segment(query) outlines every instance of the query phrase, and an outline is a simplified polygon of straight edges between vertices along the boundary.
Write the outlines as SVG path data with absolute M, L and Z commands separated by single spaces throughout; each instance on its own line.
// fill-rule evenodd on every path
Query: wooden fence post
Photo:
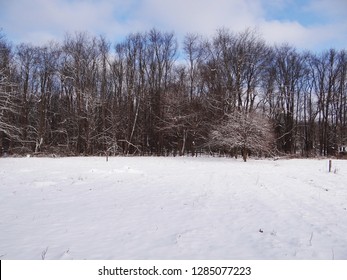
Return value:
M 332 166 L 332 160 L 329 160 L 329 174 L 331 172 Z

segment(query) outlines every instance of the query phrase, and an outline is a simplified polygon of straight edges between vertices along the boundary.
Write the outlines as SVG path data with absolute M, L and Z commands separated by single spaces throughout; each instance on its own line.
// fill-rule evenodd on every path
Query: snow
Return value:
M 333 160 L 333 172 L 328 172 L 328 160 L 250 160 L 245 163 L 240 159 L 200 157 L 196 158 L 132 157 L 110 157 L 108 163 L 103 157 L 49 158 L 0 158 L 0 259 L 218 259 L 347 259 L 347 161 Z

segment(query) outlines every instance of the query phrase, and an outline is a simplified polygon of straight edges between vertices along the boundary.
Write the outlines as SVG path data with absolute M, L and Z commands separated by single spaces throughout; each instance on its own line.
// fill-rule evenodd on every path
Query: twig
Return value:
M 309 246 L 312 246 L 313 233 L 312 231 L 311 236 L 309 242 Z
M 49 247 L 46 247 L 46 249 L 42 251 L 41 256 L 42 260 L 45 260 L 46 255 Z

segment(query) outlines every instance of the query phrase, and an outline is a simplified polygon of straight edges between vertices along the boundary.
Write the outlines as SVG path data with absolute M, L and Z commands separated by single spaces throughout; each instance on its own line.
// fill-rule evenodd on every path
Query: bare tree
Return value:
M 58 91 L 60 90 L 60 84 L 58 72 L 59 60 L 61 52 L 60 46 L 57 43 L 51 42 L 48 45 L 37 48 L 37 56 L 36 63 L 37 63 L 35 80 L 36 80 L 37 87 L 35 91 L 35 97 L 36 109 L 33 115 L 31 123 L 36 129 L 36 137 L 35 152 L 41 152 L 44 144 L 50 145 L 49 144 L 48 140 L 51 140 L 51 123 L 50 118 L 52 114 L 50 109 L 52 96 Z
M 302 90 L 302 79 L 305 74 L 305 64 L 304 57 L 297 52 L 294 48 L 288 45 L 284 45 L 276 49 L 275 60 L 275 76 L 277 92 L 276 99 L 278 109 L 275 116 L 276 122 L 276 135 L 279 140 L 280 149 L 282 149 L 287 153 L 295 153 L 296 149 L 297 131 L 298 105 L 300 101 Z
M 214 37 L 204 38 L 197 34 L 188 34 L 182 43 L 182 51 L 185 61 L 176 61 L 178 46 L 174 33 L 153 29 L 147 32 L 130 34 L 112 47 L 105 38 L 89 36 L 86 32 L 67 35 L 62 44 L 52 43 L 38 47 L 28 44 L 21 44 L 12 48 L 0 31 L 0 148 L 12 147 L 12 152 L 61 152 L 65 154 L 98 154 L 108 152 L 115 154 L 194 154 L 196 149 L 207 145 L 233 153 L 241 153 L 245 161 L 250 153 L 271 153 L 274 133 L 278 151 L 300 155 L 334 155 L 340 144 L 347 144 L 347 52 L 332 49 L 316 55 L 311 52 L 300 52 L 290 45 L 271 47 L 255 31 L 248 29 L 237 34 L 225 29 L 219 29 Z
M 206 44 L 201 37 L 197 34 L 187 34 L 184 39 L 183 45 L 183 49 L 185 53 L 186 59 L 188 63 L 188 69 L 187 73 L 188 78 L 187 81 L 189 93 L 189 99 L 191 100 L 195 97 L 200 96 L 201 90 L 202 90 L 201 83 L 200 71 L 204 60 L 206 57 L 206 53 L 205 46 Z
M 37 85 L 35 79 L 37 74 L 38 58 L 37 52 L 38 48 L 30 44 L 20 44 L 16 49 L 16 56 L 17 70 L 19 77 L 21 107 L 19 126 L 22 132 L 21 138 L 22 138 L 23 149 L 26 151 L 31 151 L 33 146 L 35 145 L 37 132 L 34 126 L 32 126 L 30 120 L 31 112 L 33 109 L 33 100 L 35 97 L 34 95 L 37 91 Z
M 333 111 L 334 99 L 336 99 L 338 84 L 338 76 L 339 78 L 341 64 L 339 63 L 338 54 L 333 48 L 331 50 L 324 52 L 319 56 L 315 56 L 312 62 L 313 83 L 317 101 L 318 111 L 318 124 L 319 132 L 318 130 L 319 153 L 322 155 L 328 155 L 333 153 L 334 147 L 333 138 L 336 134 L 334 130 L 334 121 L 335 117 Z
M 64 67 L 62 71 L 65 80 L 71 81 L 72 89 L 72 94 L 76 96 L 76 107 L 74 115 L 77 127 L 76 144 L 76 149 L 78 153 L 91 153 L 93 149 L 97 126 L 95 118 L 96 109 L 100 99 L 98 93 L 98 86 L 99 51 L 97 38 L 91 37 L 86 33 L 77 33 L 73 36 L 69 35 L 66 36 L 63 48 L 65 56 Z
M 10 148 L 11 141 L 20 141 L 20 136 L 21 132 L 16 123 L 20 113 L 20 108 L 18 100 L 18 87 L 17 83 L 13 80 L 13 74 L 14 70 L 12 66 L 12 50 L 10 45 L 0 30 L 0 156 Z
M 163 103 L 163 94 L 167 91 L 170 81 L 174 62 L 176 58 L 177 46 L 177 42 L 173 33 L 161 32 L 153 28 L 146 36 L 147 42 L 145 57 L 145 64 L 146 78 L 148 82 L 149 108 L 149 112 L 147 124 L 147 129 L 146 142 L 155 150 L 150 152 L 156 152 L 159 156 L 163 151 L 163 136 L 160 129 L 160 120 L 164 118 L 162 107 Z

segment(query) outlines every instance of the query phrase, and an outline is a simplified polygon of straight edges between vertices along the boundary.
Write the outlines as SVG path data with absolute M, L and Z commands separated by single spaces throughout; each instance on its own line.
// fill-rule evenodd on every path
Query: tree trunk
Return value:
M 242 148 L 242 152 L 241 150 L 243 160 L 245 161 L 243 162 L 246 162 L 248 157 L 248 153 L 247 148 Z

